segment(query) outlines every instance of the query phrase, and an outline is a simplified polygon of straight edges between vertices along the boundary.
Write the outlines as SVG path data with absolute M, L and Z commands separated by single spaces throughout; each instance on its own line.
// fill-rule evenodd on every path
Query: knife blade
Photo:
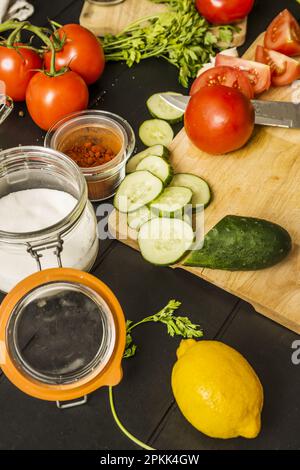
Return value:
M 268 101 L 258 100 L 251 100 L 252 103 L 255 109 L 255 123 L 259 125 L 289 128 L 300 128 L 300 104 L 289 102 Z M 161 93 L 160 96 L 164 101 L 180 111 L 185 112 L 191 97 L 189 96 L 164 93 Z

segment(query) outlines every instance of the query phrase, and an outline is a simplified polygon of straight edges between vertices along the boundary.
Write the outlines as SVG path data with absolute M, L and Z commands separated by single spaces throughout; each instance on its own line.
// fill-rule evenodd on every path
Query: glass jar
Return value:
M 4 299 L 0 307 L 0 365 L 2 370 L 12 383 L 25 393 L 39 399 L 56 402 L 61 409 L 86 403 L 88 394 L 103 386 L 112 386 L 118 384 L 122 377 L 121 363 L 126 343 L 126 326 L 123 311 L 115 295 L 102 281 L 87 273 L 69 268 L 52 268 L 31 275 L 15 286 Z
M 40 192 L 30 194 L 38 195 L 29 204 L 24 202 L 24 210 L 18 210 L 18 216 L 6 214 L 6 219 L 10 218 L 14 227 L 19 223 L 21 227 L 13 231 L 1 230 L 9 220 L 4 221 L 4 216 L 0 222 L 0 290 L 7 292 L 22 279 L 38 270 L 58 266 L 70 267 L 86 271 L 91 269 L 98 252 L 97 222 L 93 208 L 88 200 L 86 183 L 81 173 L 72 160 L 59 152 L 41 147 L 18 147 L 0 152 L 0 210 L 5 197 L 25 197 L 23 192 L 17 196 L 17 192 L 28 190 L 45 190 L 44 197 L 52 189 L 51 195 L 64 195 L 74 201 L 72 208 L 61 218 L 47 225 L 48 215 L 48 208 L 43 206 L 39 197 Z M 43 227 L 37 230 L 24 230 L 24 216 L 31 224 L 35 209 L 40 211 L 40 215 L 46 221 Z M 54 210 L 61 210 L 58 203 L 53 205 Z M 25 200 L 20 199 L 20 208 Z
M 119 147 L 116 152 L 116 156 L 109 162 L 98 166 L 86 168 L 79 167 L 87 182 L 89 199 L 92 201 L 99 201 L 107 199 L 114 195 L 119 185 L 125 177 L 126 171 L 126 163 L 133 153 L 135 145 L 135 137 L 133 129 L 128 122 L 119 116 L 109 112 L 98 110 L 88 110 L 77 113 L 70 114 L 55 124 L 47 133 L 44 143 L 45 147 L 54 149 L 63 153 L 74 144 L 83 143 L 84 138 L 92 140 L 97 137 L 97 132 L 109 132 L 115 135 L 120 143 Z

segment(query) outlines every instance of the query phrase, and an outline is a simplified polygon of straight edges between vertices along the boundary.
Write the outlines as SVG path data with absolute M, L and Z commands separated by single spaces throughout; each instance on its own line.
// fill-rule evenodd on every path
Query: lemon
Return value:
M 215 341 L 197 341 L 190 339 L 182 340 L 177 352 L 178 359 L 173 368 L 172 375 L 172 388 L 177 403 L 185 418 L 197 429 L 210 437 L 227 439 L 242 436 L 246 438 L 254 438 L 259 434 L 261 426 L 261 412 L 263 404 L 263 389 L 259 379 L 247 360 L 237 351 L 221 342 Z

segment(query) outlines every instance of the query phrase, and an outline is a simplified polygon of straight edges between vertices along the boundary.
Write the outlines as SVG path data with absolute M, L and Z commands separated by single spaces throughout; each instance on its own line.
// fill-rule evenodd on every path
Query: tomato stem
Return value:
M 3 32 L 14 29 L 18 28 L 21 24 L 25 24 L 25 22 L 21 22 L 14 20 L 9 20 L 1 24 L 0 25 L 0 33 Z
M 55 47 L 53 43 L 50 39 L 43 31 L 45 30 L 44 28 L 40 28 L 31 24 L 27 24 L 25 29 L 33 33 L 41 39 L 46 45 L 49 49 L 51 53 L 51 59 L 50 70 L 49 75 L 53 77 L 57 75 L 55 64 L 55 56 L 56 52 L 55 51 Z
M 51 26 L 54 26 L 56 30 L 56 28 L 61 28 L 62 26 L 63 25 L 53 20 L 48 21 L 50 22 Z
M 7 47 L 13 47 L 15 42 L 16 42 L 18 37 L 19 37 L 21 30 L 25 28 L 29 23 L 27 22 L 22 22 L 17 25 L 9 36 L 6 42 Z

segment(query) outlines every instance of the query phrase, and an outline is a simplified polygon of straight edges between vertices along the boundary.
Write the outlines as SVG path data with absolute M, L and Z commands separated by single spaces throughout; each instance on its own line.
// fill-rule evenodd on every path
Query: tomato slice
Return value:
M 271 70 L 269 66 L 258 62 L 243 59 L 224 55 L 225 54 L 218 54 L 216 57 L 216 65 L 231 66 L 239 69 L 246 73 L 254 90 L 254 94 L 259 94 L 269 89 L 271 84 Z
M 300 63 L 296 60 L 292 58 L 278 52 L 267 49 L 261 46 L 257 46 L 256 53 L 256 61 L 269 65 L 271 67 L 272 79 L 272 84 L 275 86 L 282 86 L 291 84 L 295 80 L 300 79 Z
M 297 21 L 291 13 L 286 9 L 279 13 L 271 23 L 267 29 L 265 36 L 264 42 L 265 48 L 274 50 L 280 52 L 289 56 L 293 56 L 300 55 L 300 27 Z
M 193 95 L 205 86 L 212 86 L 221 85 L 237 89 L 247 97 L 247 98 L 252 99 L 254 96 L 254 91 L 249 79 L 243 72 L 238 69 L 232 67 L 226 66 L 216 66 L 206 71 L 199 76 L 193 83 L 190 91 L 190 95 Z

